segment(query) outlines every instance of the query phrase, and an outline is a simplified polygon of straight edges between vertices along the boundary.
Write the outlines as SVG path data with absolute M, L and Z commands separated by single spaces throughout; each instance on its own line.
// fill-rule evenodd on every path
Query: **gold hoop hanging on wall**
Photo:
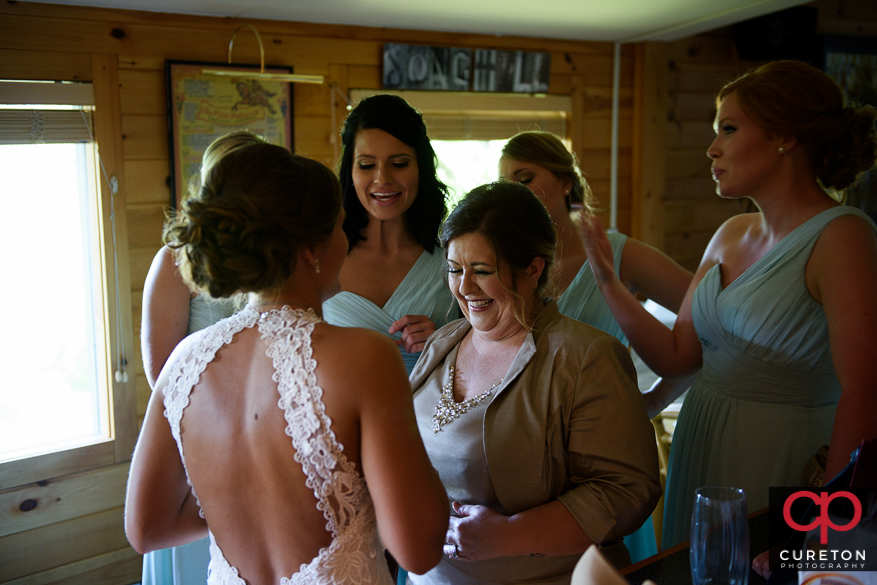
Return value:
M 260 49 L 260 69 L 259 73 L 251 73 L 208 68 L 202 69 L 202 75 L 225 76 L 242 77 L 270 81 L 297 83 L 323 84 L 324 77 L 319 75 L 305 75 L 285 73 L 274 73 L 265 71 L 265 55 L 264 46 L 260 35 L 255 27 L 249 24 L 245 24 L 238 27 L 234 32 L 229 43 L 228 56 L 228 64 L 232 64 L 233 43 L 238 32 L 245 27 L 249 27 L 255 35 Z

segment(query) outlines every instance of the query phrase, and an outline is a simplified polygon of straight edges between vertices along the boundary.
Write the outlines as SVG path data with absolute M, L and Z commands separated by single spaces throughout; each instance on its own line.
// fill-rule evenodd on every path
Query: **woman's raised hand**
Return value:
M 430 335 L 437 330 L 434 322 L 424 315 L 406 315 L 393 323 L 388 332 L 391 335 L 401 331 L 401 340 L 394 340 L 396 344 L 401 346 L 407 353 L 416 353 L 421 351 Z
M 583 220 L 581 227 L 583 245 L 587 254 L 590 265 L 598 285 L 602 287 L 616 278 L 614 267 L 614 259 L 611 244 L 599 219 L 594 215 Z

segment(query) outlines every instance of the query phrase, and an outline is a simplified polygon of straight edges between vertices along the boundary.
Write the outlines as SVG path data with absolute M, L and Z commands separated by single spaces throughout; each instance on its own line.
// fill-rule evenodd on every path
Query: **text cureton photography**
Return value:
M 771 544 L 770 567 L 772 571 L 796 570 L 801 571 L 827 570 L 846 571 L 872 571 L 877 570 L 877 489 L 873 488 L 811 489 L 770 487 L 770 540 Z

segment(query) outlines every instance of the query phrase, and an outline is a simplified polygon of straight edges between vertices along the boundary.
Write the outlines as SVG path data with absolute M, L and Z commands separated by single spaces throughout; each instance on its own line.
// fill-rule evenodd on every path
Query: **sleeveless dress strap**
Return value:
M 189 395 L 206 367 L 214 358 L 217 351 L 222 347 L 231 342 L 234 335 L 244 329 L 254 326 L 259 314 L 253 310 L 241 312 L 207 329 L 200 340 L 193 346 L 189 352 L 174 364 L 167 386 L 163 389 L 165 410 L 164 414 L 168 421 L 179 451 L 188 482 L 199 508 L 199 516 L 204 517 L 200 502 L 190 481 L 183 450 L 180 432 L 180 425 L 184 410 L 189 403 Z

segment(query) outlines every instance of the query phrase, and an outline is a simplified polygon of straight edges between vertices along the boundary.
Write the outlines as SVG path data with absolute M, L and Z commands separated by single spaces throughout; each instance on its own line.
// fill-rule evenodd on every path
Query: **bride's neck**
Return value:
M 317 315 L 321 315 L 322 295 L 312 269 L 307 267 L 311 274 L 306 274 L 298 265 L 293 273 L 281 287 L 276 290 L 250 294 L 249 302 L 260 307 L 280 306 L 287 305 L 297 308 L 312 309 Z

